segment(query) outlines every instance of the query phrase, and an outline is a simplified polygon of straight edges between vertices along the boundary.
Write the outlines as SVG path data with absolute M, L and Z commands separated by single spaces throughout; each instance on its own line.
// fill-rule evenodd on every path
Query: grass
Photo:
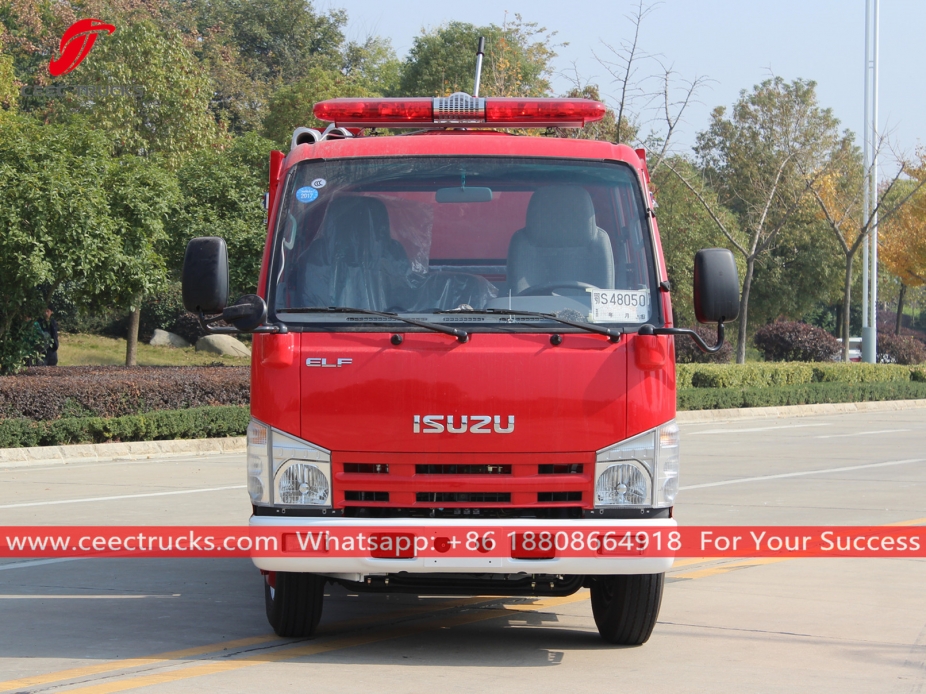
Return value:
M 87 334 L 60 334 L 59 366 L 104 365 L 125 365 L 126 340 Z M 245 366 L 250 364 L 250 358 L 230 357 L 195 351 L 193 347 L 186 348 L 156 347 L 146 344 L 138 343 L 137 362 L 139 366 L 200 366 L 218 364 Z

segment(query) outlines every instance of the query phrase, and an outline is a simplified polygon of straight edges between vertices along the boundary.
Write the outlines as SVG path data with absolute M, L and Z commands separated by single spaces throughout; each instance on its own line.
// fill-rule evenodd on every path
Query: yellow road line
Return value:
M 774 557 L 770 558 L 753 559 L 744 561 L 723 564 L 685 573 L 673 574 L 673 578 L 678 578 L 697 579 L 727 573 L 739 569 L 754 566 L 764 565 L 788 561 L 794 559 L 790 557 Z
M 686 559 L 674 560 L 672 568 L 670 571 L 680 567 L 706 562 L 713 560 L 710 558 L 688 558 Z
M 265 636 L 246 638 L 136 658 L 108 662 L 90 666 L 75 668 L 34 676 L 0 682 L 0 693 L 24 688 L 123 670 L 181 660 L 224 650 L 240 648 L 277 641 L 282 644 L 287 642 L 273 634 Z M 441 611 L 458 607 L 497 601 L 500 598 L 475 597 L 416 607 L 398 612 L 391 612 L 382 616 L 392 621 L 425 612 Z M 325 625 L 325 630 L 349 628 L 358 624 L 369 624 L 370 620 L 369 616 Z
M 449 628 L 509 616 L 516 611 L 534 611 L 588 599 L 588 592 L 584 590 L 571 596 L 538 601 L 529 605 L 504 605 L 502 609 L 479 609 L 447 617 L 430 619 L 418 623 L 378 632 L 357 634 L 334 639 L 322 643 L 314 642 L 268 652 L 263 652 L 231 660 L 210 662 L 161 673 L 142 675 L 122 680 L 102 683 L 68 690 L 71 694 L 109 694 L 197 677 L 230 672 L 253 666 L 291 660 L 374 643 L 402 638 L 441 628 Z
M 231 648 L 243 648 L 280 639 L 274 635 L 263 636 L 240 639 L 142 657 L 110 662 L 89 666 L 74 668 L 41 675 L 0 682 L 0 692 L 22 689 L 64 680 L 72 679 L 169 661 L 192 657 Z
M 905 526 L 909 526 L 922 525 L 926 524 L 926 518 L 920 518 L 916 519 L 885 524 L 887 526 L 900 527 Z

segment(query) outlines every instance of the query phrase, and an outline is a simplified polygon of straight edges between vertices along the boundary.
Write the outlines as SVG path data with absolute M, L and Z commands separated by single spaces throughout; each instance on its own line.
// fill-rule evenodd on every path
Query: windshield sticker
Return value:
M 295 198 L 302 203 L 310 203 L 318 198 L 318 191 L 312 187 L 306 186 L 299 189 L 295 192 Z
M 323 178 L 316 178 L 311 182 L 311 187 L 315 189 L 320 189 L 326 187 L 326 180 Z
M 591 323 L 614 322 L 629 322 L 633 323 L 644 322 L 650 318 L 651 308 L 651 298 L 649 289 L 635 290 L 604 290 L 595 288 L 586 290 L 591 294 L 591 311 L 588 318 Z

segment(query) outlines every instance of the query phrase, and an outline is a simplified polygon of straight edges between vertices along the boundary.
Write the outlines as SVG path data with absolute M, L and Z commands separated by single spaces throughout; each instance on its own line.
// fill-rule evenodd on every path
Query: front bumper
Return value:
M 357 552 L 355 556 L 253 556 L 254 563 L 260 570 L 273 571 L 318 573 L 356 582 L 369 575 L 383 575 L 403 573 L 531 574 L 583 575 L 648 574 L 663 573 L 672 567 L 673 556 L 640 556 L 631 554 L 597 553 L 590 551 L 581 556 L 557 556 L 545 559 L 523 559 L 506 556 L 420 556 L 399 559 L 371 557 L 369 553 Z M 407 533 L 427 537 L 435 527 L 445 528 L 449 525 L 457 526 L 461 535 L 474 531 L 481 533 L 504 525 L 506 531 L 535 532 L 554 526 L 572 533 L 580 530 L 586 538 L 591 532 L 621 534 L 645 528 L 651 533 L 662 531 L 666 536 L 677 528 L 676 520 L 669 518 L 645 520 L 562 520 L 550 521 L 530 519 L 449 521 L 445 519 L 393 518 L 381 519 L 251 516 L 250 527 L 256 529 L 292 528 L 297 531 L 322 533 L 326 530 L 352 528 L 368 530 L 374 528 L 377 533 Z

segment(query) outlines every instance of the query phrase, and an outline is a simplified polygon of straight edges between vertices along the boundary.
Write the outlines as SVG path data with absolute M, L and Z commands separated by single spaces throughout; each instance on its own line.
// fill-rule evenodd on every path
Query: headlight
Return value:
M 257 504 L 266 504 L 270 503 L 269 492 L 269 458 L 268 443 L 269 427 L 252 418 L 247 429 L 247 487 L 252 503 Z
M 316 465 L 291 460 L 280 472 L 278 485 L 279 493 L 278 499 L 280 503 L 290 505 L 329 506 L 329 486 L 327 478 Z
M 292 436 L 273 430 L 271 445 L 273 464 L 273 478 L 275 482 L 273 504 L 278 505 L 293 505 L 323 507 L 331 507 L 331 476 L 330 451 Z
M 252 503 L 256 505 L 302 505 L 324 507 L 331 507 L 330 451 L 274 429 L 252 418 L 247 429 L 247 486 Z
M 598 477 L 596 484 L 596 505 L 603 506 L 637 506 L 648 505 L 651 498 L 649 486 L 649 475 L 641 466 L 634 462 L 627 462 L 607 466 Z
M 673 420 L 661 426 L 599 451 L 596 457 L 596 507 L 615 506 L 649 507 L 664 508 L 674 504 L 678 489 L 679 460 L 679 428 Z

